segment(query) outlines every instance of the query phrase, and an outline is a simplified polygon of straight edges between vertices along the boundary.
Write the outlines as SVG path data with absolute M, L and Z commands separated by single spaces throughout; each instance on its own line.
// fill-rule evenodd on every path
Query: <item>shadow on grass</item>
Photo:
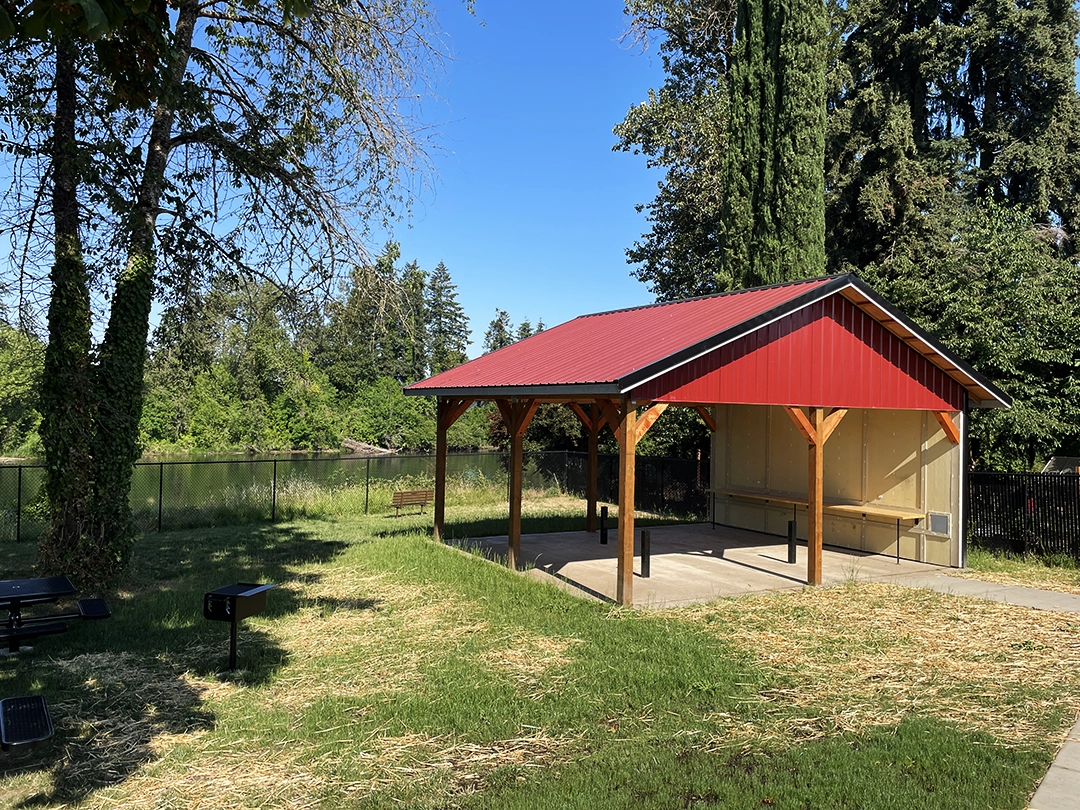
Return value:
M 178 531 L 148 535 L 137 544 L 133 564 L 119 590 L 107 597 L 114 616 L 101 622 L 71 622 L 66 634 L 38 639 L 35 650 L 0 660 L 0 696 L 44 694 L 57 735 L 40 747 L 0 753 L 0 776 L 46 774 L 49 784 L 18 798 L 11 806 L 29 808 L 80 802 L 95 790 L 124 782 L 158 755 L 158 738 L 213 729 L 215 718 L 203 701 L 228 665 L 229 623 L 206 621 L 202 615 L 203 593 L 234 582 L 275 583 L 259 621 L 281 619 L 311 603 L 301 595 L 301 587 L 321 578 L 317 573 L 297 574 L 295 567 L 327 562 L 344 551 L 347 543 L 323 541 L 305 529 L 278 525 Z M 237 674 L 223 676 L 238 688 L 264 683 L 289 662 L 289 653 L 250 619 L 240 623 Z M 318 599 L 322 609 L 370 610 L 377 606 L 373 599 Z

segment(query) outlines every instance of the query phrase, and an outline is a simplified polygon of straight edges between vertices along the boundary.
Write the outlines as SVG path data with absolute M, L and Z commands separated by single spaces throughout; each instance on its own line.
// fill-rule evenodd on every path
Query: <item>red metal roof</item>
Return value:
M 537 386 L 560 386 L 618 382 L 622 378 L 780 305 L 826 284 L 830 279 L 813 280 L 582 316 L 408 387 L 406 391 L 444 389 Z
M 485 399 L 509 396 L 545 396 L 568 399 L 629 394 L 637 401 L 738 402 L 839 407 L 875 407 L 956 410 L 962 407 L 964 390 L 975 407 L 1010 406 L 1008 396 L 953 355 L 852 275 L 807 280 L 668 303 L 583 316 L 405 388 L 406 394 Z

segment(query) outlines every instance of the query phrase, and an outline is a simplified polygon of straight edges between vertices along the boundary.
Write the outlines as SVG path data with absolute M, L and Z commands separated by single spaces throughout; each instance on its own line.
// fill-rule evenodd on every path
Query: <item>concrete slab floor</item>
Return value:
M 635 531 L 633 602 L 637 607 L 667 607 L 701 603 L 723 597 L 805 587 L 807 569 L 807 551 L 805 543 L 798 544 L 796 564 L 788 564 L 786 540 L 771 535 L 707 524 L 651 527 L 651 577 L 641 578 L 641 528 Z M 617 534 L 612 528 L 607 545 L 599 544 L 599 533 L 574 532 L 522 535 L 521 544 L 523 563 L 534 568 L 532 575 L 561 583 L 566 589 L 608 601 L 615 600 Z M 823 585 L 832 585 L 852 581 L 877 581 L 931 574 L 943 570 L 937 566 L 867 553 L 826 546 L 822 561 Z M 508 539 L 504 537 L 477 538 L 469 542 L 486 556 L 506 558 Z

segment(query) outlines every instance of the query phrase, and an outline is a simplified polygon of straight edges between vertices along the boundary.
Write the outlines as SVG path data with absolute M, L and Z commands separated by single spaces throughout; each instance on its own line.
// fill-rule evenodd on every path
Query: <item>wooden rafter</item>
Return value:
M 820 433 L 820 444 L 824 444 L 828 439 L 847 413 L 847 409 L 834 409 L 823 421 Z
M 806 441 L 812 445 L 823 445 L 828 439 L 846 414 L 848 409 L 835 409 L 826 417 L 822 419 L 820 429 L 816 427 L 803 409 L 795 406 L 784 406 L 785 411 Z
M 608 425 L 614 433 L 618 436 L 618 427 L 623 421 L 622 413 L 616 403 L 608 399 L 599 399 L 597 403 Z
M 659 417 L 668 407 L 668 403 L 654 403 L 636 420 L 635 433 L 635 444 L 639 442 Z
M 716 422 L 711 411 L 707 406 L 701 405 L 695 405 L 694 408 L 701 417 L 711 432 L 716 433 Z
M 783 406 L 785 411 L 801 434 L 808 443 L 812 444 L 816 444 L 816 432 L 805 413 L 801 408 L 792 406 Z
M 951 412 L 933 411 L 934 415 L 944 431 L 950 443 L 956 445 L 960 443 L 960 433 L 959 429 L 953 421 Z
M 438 427 L 443 430 L 448 430 L 465 412 L 474 402 L 470 399 L 458 399 L 452 398 L 446 399 L 440 398 L 438 401 Z

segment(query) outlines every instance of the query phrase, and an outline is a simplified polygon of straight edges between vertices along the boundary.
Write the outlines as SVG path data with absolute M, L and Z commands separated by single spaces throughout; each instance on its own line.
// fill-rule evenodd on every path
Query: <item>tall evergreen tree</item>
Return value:
M 468 319 L 457 299 L 457 290 L 444 263 L 440 261 L 431 273 L 426 290 L 426 329 L 430 345 L 430 370 L 433 375 L 462 364 L 467 358 L 466 352 L 470 332 Z
M 855 0 L 835 6 L 833 24 L 836 48 L 831 61 L 827 159 L 827 214 L 830 263 L 834 269 L 857 268 L 886 259 L 911 238 L 936 239 L 937 222 L 953 218 L 949 208 L 958 201 L 992 200 L 1029 211 L 1036 225 L 1060 227 L 1059 237 L 1071 242 L 1080 223 L 1080 103 L 1076 86 L 1077 39 L 1080 21 L 1073 3 L 972 0 L 949 4 L 936 0 L 918 0 L 900 7 L 880 0 Z
M 725 282 L 739 288 L 821 275 L 825 266 L 824 239 L 825 224 L 823 179 L 825 112 L 826 15 L 823 0 L 739 0 L 732 68 L 729 139 L 726 157 L 722 241 Z
M 510 345 L 515 342 L 513 328 L 508 313 L 497 308 L 495 317 L 489 324 L 484 336 L 483 345 L 485 353 L 489 353 Z

